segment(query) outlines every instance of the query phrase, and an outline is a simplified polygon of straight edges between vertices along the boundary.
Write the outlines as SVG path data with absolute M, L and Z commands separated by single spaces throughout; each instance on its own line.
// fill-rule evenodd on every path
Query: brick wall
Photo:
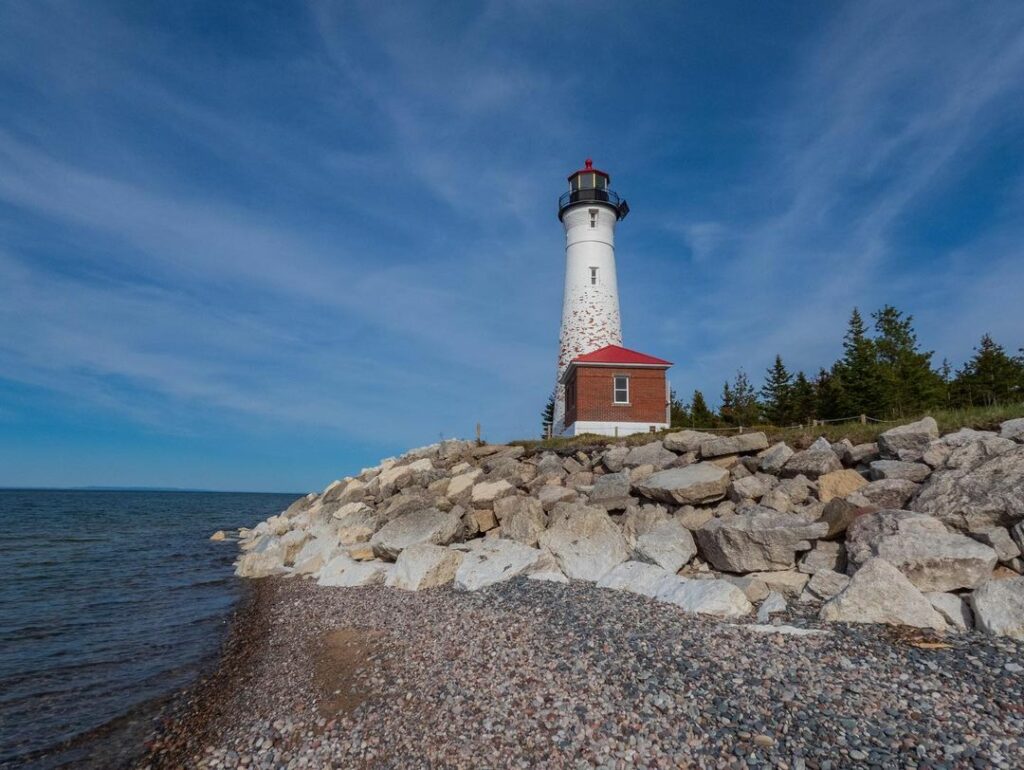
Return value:
M 616 421 L 658 423 L 665 423 L 666 409 L 666 370 L 622 367 L 618 368 L 577 366 L 567 384 L 566 424 L 578 421 Z M 618 375 L 629 376 L 629 405 L 613 404 L 613 378 Z M 568 390 L 575 390 L 575 399 L 568 395 Z

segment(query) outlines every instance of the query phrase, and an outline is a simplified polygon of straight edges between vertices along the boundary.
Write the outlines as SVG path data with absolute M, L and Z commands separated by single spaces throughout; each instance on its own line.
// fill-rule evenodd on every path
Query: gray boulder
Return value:
M 919 461 L 930 443 L 940 437 L 936 421 L 930 417 L 925 417 L 920 421 L 896 427 L 882 433 L 878 438 L 879 451 L 883 459 L 893 459 L 911 462 Z
M 959 630 L 968 630 L 974 627 L 973 616 L 968 602 L 956 594 L 939 592 L 929 592 L 924 594 L 934 608 L 946 621 L 952 627 Z
M 622 446 L 616 446 L 607 450 L 602 457 L 602 463 L 607 470 L 611 472 L 618 472 L 622 470 L 624 466 L 624 462 L 629 453 L 629 448 Z
M 387 523 L 371 537 L 370 544 L 375 556 L 393 562 L 406 547 L 422 543 L 428 543 L 436 545 L 446 545 L 457 539 L 463 531 L 462 512 L 459 508 L 447 513 L 434 509 L 425 509 L 400 516 Z
M 842 470 L 842 464 L 834 452 L 829 448 L 827 449 L 810 449 L 796 453 L 787 461 L 782 470 L 782 476 L 790 478 L 801 475 L 811 479 L 815 479 L 822 475 L 836 471 Z
M 921 485 L 906 479 L 883 479 L 871 482 L 857 490 L 858 494 L 875 506 L 881 509 L 903 509 L 916 493 Z
M 698 553 L 692 534 L 678 519 L 666 519 L 646 532 L 637 536 L 634 547 L 635 556 L 638 560 L 657 565 L 673 574 L 688 563 Z
M 698 505 L 723 499 L 728 489 L 730 476 L 727 470 L 710 463 L 698 463 L 681 468 L 674 468 L 657 472 L 635 484 L 634 488 L 643 496 L 653 500 L 669 503 Z
M 877 443 L 872 442 L 848 446 L 844 446 L 839 453 L 840 458 L 844 465 L 852 467 L 870 462 L 878 458 L 879 452 Z
M 988 459 L 970 470 L 956 469 L 936 471 L 922 487 L 911 505 L 912 510 L 933 515 L 955 529 L 967 532 L 986 532 L 996 527 L 1010 527 L 1024 519 L 1024 445 L 1018 446 Z
M 679 432 L 671 433 L 665 436 L 663 440 L 663 444 L 665 448 L 674 452 L 679 453 L 695 452 L 699 450 L 702 442 L 716 438 L 713 434 L 690 430 L 684 430 Z
M 518 542 L 499 538 L 485 538 L 473 542 L 473 547 L 463 549 L 463 558 L 455 573 L 454 586 L 457 590 L 473 591 L 526 574 L 542 564 L 543 552 Z
M 631 485 L 629 472 L 624 470 L 616 473 L 610 473 L 602 475 L 595 480 L 593 487 L 588 496 L 590 504 L 599 506 L 607 510 L 624 510 L 631 501 L 630 492 Z
M 806 553 L 800 561 L 798 568 L 801 572 L 812 575 L 825 571 L 845 572 L 846 566 L 846 549 L 842 543 L 822 540 L 815 544 L 814 548 Z
M 540 501 L 536 498 L 516 496 L 503 498 L 495 501 L 494 508 L 495 515 L 501 527 L 501 533 L 503 537 L 520 542 L 528 546 L 535 547 L 541 534 L 545 531 L 548 518 Z
M 386 581 L 387 586 L 412 591 L 416 591 L 451 583 L 464 557 L 462 552 L 439 546 L 426 543 L 421 543 L 404 549 L 399 555 L 394 567 Z
M 758 609 L 757 616 L 757 622 L 763 624 L 769 622 L 771 615 L 775 614 L 784 613 L 787 609 L 787 604 L 783 595 L 775 591 L 771 591 Z
M 647 465 L 651 465 L 657 469 L 662 469 L 676 461 L 677 455 L 664 447 L 661 441 L 655 441 L 647 444 L 630 449 L 623 461 L 623 466 L 629 468 Z
M 763 450 L 768 447 L 767 437 L 762 431 L 731 436 L 725 436 L 707 439 L 700 444 L 700 455 L 705 458 L 710 458 Z
M 812 575 L 800 597 L 801 602 L 814 601 L 827 601 L 842 592 L 848 585 L 850 581 L 850 577 L 839 572 L 826 570 Z
M 695 532 L 698 548 L 703 558 L 719 570 L 730 572 L 751 572 L 793 568 L 797 551 L 809 549 L 807 541 L 824 537 L 829 527 L 823 522 L 813 522 L 797 515 L 780 513 L 757 505 L 747 512 L 727 519 L 713 519 Z
M 570 579 L 597 581 L 618 564 L 627 560 L 629 555 L 623 535 L 605 511 L 594 507 L 577 506 L 574 510 L 552 522 L 550 527 L 539 537 L 539 545 L 553 554 L 563 573 Z
M 927 464 L 934 469 L 944 467 L 954 450 L 967 444 L 979 441 L 985 441 L 992 438 L 996 438 L 997 434 L 987 431 L 979 431 L 968 428 L 963 428 L 958 431 L 947 434 L 931 442 L 922 454 L 921 461 Z
M 549 511 L 559 503 L 566 502 L 571 502 L 577 499 L 578 495 L 577 491 L 571 488 L 559 485 L 546 485 L 541 487 L 537 494 L 537 498 L 545 511 Z
M 1024 577 L 990 581 L 973 592 L 970 597 L 970 605 L 978 628 L 990 634 L 1006 636 L 1017 639 L 1024 639 Z
M 762 476 L 749 475 L 735 480 L 730 483 L 727 492 L 729 499 L 739 504 L 749 500 L 759 500 L 770 490 L 772 485 Z
M 874 558 L 865 563 L 853 576 L 845 588 L 822 606 L 819 616 L 824 621 L 855 623 L 874 623 L 932 629 L 941 631 L 947 627 L 945 620 L 932 606 L 928 599 L 895 567 L 882 559 Z
M 787 445 L 783 442 L 778 442 L 769 448 L 763 451 L 759 455 L 759 468 L 766 473 L 778 475 L 788 460 L 792 457 L 795 452 Z
M 973 538 L 990 547 L 995 551 L 1000 562 L 1005 562 L 1013 559 L 1021 555 L 1021 549 L 1011 536 L 1008 528 L 998 527 L 987 532 L 979 533 L 971 533 Z
M 1000 437 L 1024 443 L 1024 417 L 1002 422 L 1000 428 Z
M 922 482 L 931 475 L 932 470 L 927 464 L 916 462 L 907 462 L 896 460 L 878 460 L 870 463 L 870 471 L 872 479 L 904 479 L 914 482 Z
M 743 591 L 728 581 L 722 580 L 696 580 L 677 578 L 663 581 L 660 585 L 656 597 L 658 601 L 674 604 L 687 613 L 706 615 L 722 618 L 732 618 L 745 616 L 751 612 L 753 608 Z

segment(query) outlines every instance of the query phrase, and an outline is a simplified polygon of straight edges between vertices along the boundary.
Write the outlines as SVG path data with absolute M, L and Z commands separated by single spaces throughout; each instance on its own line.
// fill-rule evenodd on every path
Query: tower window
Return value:
M 590 219 L 590 228 L 596 228 L 597 223 L 598 209 L 589 209 Z
M 629 377 L 624 375 L 620 375 L 613 378 L 613 403 L 618 404 L 629 404 Z
M 590 267 L 590 281 L 591 285 L 596 285 L 598 276 L 598 267 Z

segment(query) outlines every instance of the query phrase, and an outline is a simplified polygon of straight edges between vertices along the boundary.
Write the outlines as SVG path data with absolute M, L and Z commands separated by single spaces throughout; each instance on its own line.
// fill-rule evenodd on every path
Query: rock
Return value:
M 846 568 L 846 549 L 842 543 L 822 540 L 816 543 L 815 547 L 806 553 L 799 563 L 798 568 L 801 572 L 812 575 L 824 571 L 844 572 Z
M 872 442 L 855 445 L 846 448 L 839 454 L 841 460 L 844 464 L 851 467 L 870 462 L 878 457 L 879 452 L 877 443 Z
M 656 527 L 670 519 L 667 511 L 662 505 L 648 504 L 641 506 L 633 506 L 625 513 L 620 522 L 625 540 L 628 548 L 634 548 L 638 537 L 648 533 Z
M 903 509 L 916 493 L 921 485 L 905 479 L 884 479 L 871 482 L 856 492 L 879 509 Z
M 834 453 L 831 442 L 829 442 L 827 438 L 823 436 L 819 436 L 808 448 L 808 451 L 831 451 Z
M 720 579 L 733 584 L 741 590 L 750 602 L 759 602 L 765 599 L 770 592 L 767 586 L 764 582 L 759 579 L 748 576 L 731 575 L 725 574 L 720 576 Z
M 636 561 L 627 561 L 618 565 L 602 577 L 597 583 L 597 587 L 625 591 L 647 597 L 654 598 L 662 583 L 667 579 L 675 580 L 675 574 L 652 564 Z
M 892 459 L 915 462 L 921 459 L 930 442 L 940 437 L 936 421 L 930 417 L 925 417 L 920 421 L 896 427 L 882 433 L 878 438 L 879 451 L 883 459 Z
M 1024 443 L 1024 417 L 1004 421 L 1000 426 L 1000 437 Z
M 347 545 L 362 542 L 367 542 L 382 524 L 383 518 L 367 505 L 361 502 L 353 502 L 341 506 L 332 516 L 336 521 L 335 530 L 340 544 Z
M 210 542 L 211 541 L 217 542 L 226 540 L 227 536 L 226 532 L 222 530 L 218 530 L 212 534 L 209 538 Z
M 1017 639 L 1024 639 L 1024 577 L 990 581 L 973 592 L 970 597 L 970 604 L 977 628 L 990 634 L 1006 636 Z
M 947 434 L 929 443 L 922 455 L 921 461 L 927 464 L 934 469 L 944 467 L 954 450 L 967 444 L 996 437 L 995 433 L 987 431 L 978 431 L 968 428 L 962 428 L 958 431 Z
M 923 594 L 895 567 L 881 558 L 873 558 L 868 561 L 854 574 L 846 588 L 822 606 L 819 617 L 826 621 L 856 623 L 878 623 L 944 630 L 947 624 Z
M 349 557 L 356 561 L 371 561 L 376 558 L 370 545 L 365 543 L 358 543 L 347 546 L 345 551 Z M 336 554 L 332 551 L 331 558 Z
M 850 577 L 839 572 L 826 570 L 818 572 L 811 576 L 800 598 L 801 602 L 814 601 L 827 601 L 844 590 L 850 581 Z
M 446 513 L 433 508 L 402 515 L 386 524 L 370 538 L 371 547 L 378 557 L 394 561 L 404 549 L 410 546 L 422 543 L 445 545 L 456 539 L 462 530 L 461 511 L 456 510 Z
M 729 485 L 727 492 L 729 499 L 738 504 L 748 500 L 759 500 L 769 491 L 770 487 L 768 482 L 763 478 L 757 476 L 749 475 L 748 476 L 734 480 Z
M 800 596 L 809 579 L 809 575 L 793 570 L 775 571 L 751 573 L 747 576 L 762 581 L 770 591 L 779 593 L 789 598 L 795 599 Z
M 656 597 L 658 601 L 674 604 L 687 613 L 707 615 L 722 618 L 741 617 L 750 613 L 754 609 L 742 591 L 730 582 L 723 580 L 699 580 L 677 578 L 673 580 L 666 580 L 660 584 Z
M 763 450 L 768 447 L 767 438 L 763 432 L 755 432 L 729 436 L 725 436 L 707 439 L 700 444 L 700 455 L 704 458 L 710 458 Z
M 562 572 L 570 579 L 597 581 L 618 564 L 627 560 L 629 555 L 623 536 L 606 512 L 598 508 L 577 505 L 574 510 L 552 522 L 550 527 L 539 537 L 539 545 L 553 554 Z
M 624 462 L 630 450 L 624 446 L 616 446 L 607 450 L 602 457 L 601 462 L 608 471 L 613 472 L 618 472 L 622 470 L 624 466 Z
M 598 505 L 607 510 L 624 510 L 631 500 L 629 494 L 631 486 L 630 475 L 629 471 L 621 471 L 616 473 L 609 473 L 597 478 L 588 496 L 590 505 Z
M 425 490 L 411 487 L 406 488 L 382 502 L 376 507 L 382 524 L 403 515 L 428 508 L 439 507 L 437 498 L 428 494 Z M 447 504 L 451 502 L 443 498 Z
M 867 484 L 866 480 L 856 471 L 848 469 L 826 473 L 818 478 L 818 497 L 821 502 L 826 503 L 835 498 L 844 498 Z
M 814 479 L 826 474 L 842 470 L 842 466 L 838 458 L 833 451 L 829 449 L 810 449 L 796 453 L 788 460 L 782 470 L 782 476 L 790 478 L 801 475 Z
M 379 561 L 355 561 L 346 554 L 339 554 L 322 567 L 317 583 L 322 586 L 341 587 L 355 587 L 381 584 L 386 580 L 389 570 L 389 565 Z
M 1009 561 L 1021 555 L 1021 550 L 1010 534 L 1009 530 L 1003 527 L 997 527 L 987 532 L 979 533 L 972 533 L 972 537 L 980 542 L 989 546 L 995 551 L 1000 562 Z
M 538 565 L 543 555 L 542 551 L 529 547 L 518 542 L 499 538 L 477 541 L 475 547 L 465 550 L 462 561 L 455 573 L 454 586 L 457 590 L 474 591 L 515 577 L 526 573 Z
M 783 490 L 776 487 L 762 496 L 759 502 L 761 506 L 783 513 L 791 512 L 793 506 L 791 500 Z
M 475 507 L 489 507 L 493 505 L 494 501 L 506 497 L 515 493 L 515 487 L 503 478 L 495 481 L 486 481 L 477 483 L 473 485 L 470 498 L 471 504 Z
M 548 511 L 555 507 L 558 503 L 575 501 L 578 496 L 577 490 L 562 486 L 547 485 L 542 487 L 537 494 L 537 498 L 541 504 L 544 511 Z
M 974 627 L 973 616 L 969 604 L 956 594 L 937 592 L 928 592 L 924 594 L 934 608 L 946 621 L 952 627 L 959 630 L 968 630 Z
M 760 461 L 759 466 L 762 471 L 776 475 L 780 473 L 788 460 L 794 455 L 794 451 L 783 442 L 779 442 L 759 454 Z
M 911 505 L 913 510 L 933 515 L 955 529 L 967 532 L 986 532 L 996 527 L 1010 527 L 1024 519 L 1024 445 L 1018 445 L 1013 449 L 1001 453 L 968 470 L 958 469 L 936 471 L 922 487 Z
M 470 502 L 473 487 L 477 479 L 483 474 L 483 470 L 479 468 L 472 468 L 472 469 L 452 477 L 446 489 L 446 496 L 454 502 L 465 505 Z
M 769 593 L 758 609 L 757 616 L 757 622 L 763 624 L 768 623 L 772 614 L 784 613 L 787 609 L 787 604 L 785 599 L 781 593 L 773 591 Z
M 539 538 L 546 528 L 548 519 L 540 501 L 534 498 L 516 496 L 504 498 L 495 502 L 495 512 L 502 527 L 502 536 L 522 543 L 527 546 L 536 547 Z
M 707 508 L 696 508 L 692 506 L 685 506 L 676 513 L 676 519 L 682 523 L 687 529 L 692 530 L 698 529 L 714 517 L 713 511 Z
M 645 533 L 637 536 L 634 548 L 635 555 L 638 560 L 657 565 L 671 573 L 677 572 L 696 555 L 697 550 L 692 534 L 676 519 L 666 519 Z
M 853 569 L 875 557 L 882 558 L 902 572 L 920 591 L 943 592 L 964 588 L 973 588 L 988 580 L 997 562 L 996 554 L 994 550 L 963 535 L 948 532 L 940 521 L 930 516 L 904 511 L 881 511 L 860 517 L 848 528 L 846 543 L 849 566 Z
M 333 539 L 325 537 L 314 537 L 307 541 L 294 559 L 293 573 L 298 575 L 313 574 L 317 573 L 336 553 L 337 544 Z
M 655 441 L 641 446 L 632 448 L 627 454 L 623 461 L 623 466 L 628 468 L 646 465 L 651 465 L 658 469 L 663 469 L 672 463 L 676 461 L 677 457 L 675 453 L 665 449 L 661 441 Z
M 895 460 L 878 460 L 870 463 L 870 471 L 872 479 L 904 479 L 914 482 L 922 482 L 931 475 L 932 470 L 927 464 L 916 462 L 907 462 Z
M 235 576 L 248 578 L 260 578 L 285 573 L 284 563 L 285 551 L 277 537 L 268 534 L 260 536 L 252 548 L 241 556 L 236 563 Z
M 828 532 L 828 525 L 822 522 L 810 522 L 797 515 L 780 513 L 756 505 L 752 510 L 726 520 L 714 519 L 695 532 L 700 554 L 717 569 L 730 572 L 749 572 L 787 569 L 794 566 L 796 550 L 807 548 L 805 541 L 822 537 Z
M 680 468 L 674 468 L 657 472 L 633 487 L 644 497 L 662 502 L 684 504 L 701 504 L 722 499 L 726 494 L 730 477 L 727 470 L 708 463 L 699 463 Z
M 476 532 L 485 533 L 498 527 L 498 521 L 494 511 L 487 509 L 472 509 L 468 515 L 472 518 Z
M 404 549 L 399 555 L 394 567 L 387 579 L 386 584 L 391 587 L 414 591 L 445 585 L 453 581 L 456 573 L 464 558 L 464 553 L 436 545 L 421 543 Z
M 404 465 L 395 466 L 382 471 L 378 478 L 382 495 L 388 496 L 408 483 L 417 472 L 433 470 L 433 462 L 428 458 L 423 458 Z
M 665 448 L 677 453 L 697 452 L 703 442 L 709 440 L 717 438 L 712 434 L 691 430 L 683 430 L 683 431 L 667 434 L 662 441 Z
M 629 480 L 631 485 L 639 482 L 653 474 L 655 471 L 654 465 L 647 465 L 637 466 L 628 470 L 628 474 Z

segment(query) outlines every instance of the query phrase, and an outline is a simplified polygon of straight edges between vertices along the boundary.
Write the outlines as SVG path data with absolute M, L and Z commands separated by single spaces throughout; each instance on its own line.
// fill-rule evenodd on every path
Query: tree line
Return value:
M 762 386 L 757 391 L 744 370 L 739 370 L 731 382 L 725 381 L 718 411 L 710 409 L 702 392 L 696 389 L 687 404 L 671 392 L 672 427 L 723 427 L 766 423 L 783 426 L 866 415 L 880 419 L 895 419 L 916 415 L 935 409 L 1001 405 L 1024 401 L 1024 347 L 1013 356 L 987 334 L 983 335 L 970 360 L 955 372 L 946 358 L 936 367 L 933 363 L 934 351 L 922 351 L 913 327 L 913 317 L 887 305 L 871 315 L 873 323 L 870 331 L 859 311 L 854 307 L 844 336 L 842 357 L 810 377 L 804 371 L 791 372 L 778 354 L 767 371 Z

